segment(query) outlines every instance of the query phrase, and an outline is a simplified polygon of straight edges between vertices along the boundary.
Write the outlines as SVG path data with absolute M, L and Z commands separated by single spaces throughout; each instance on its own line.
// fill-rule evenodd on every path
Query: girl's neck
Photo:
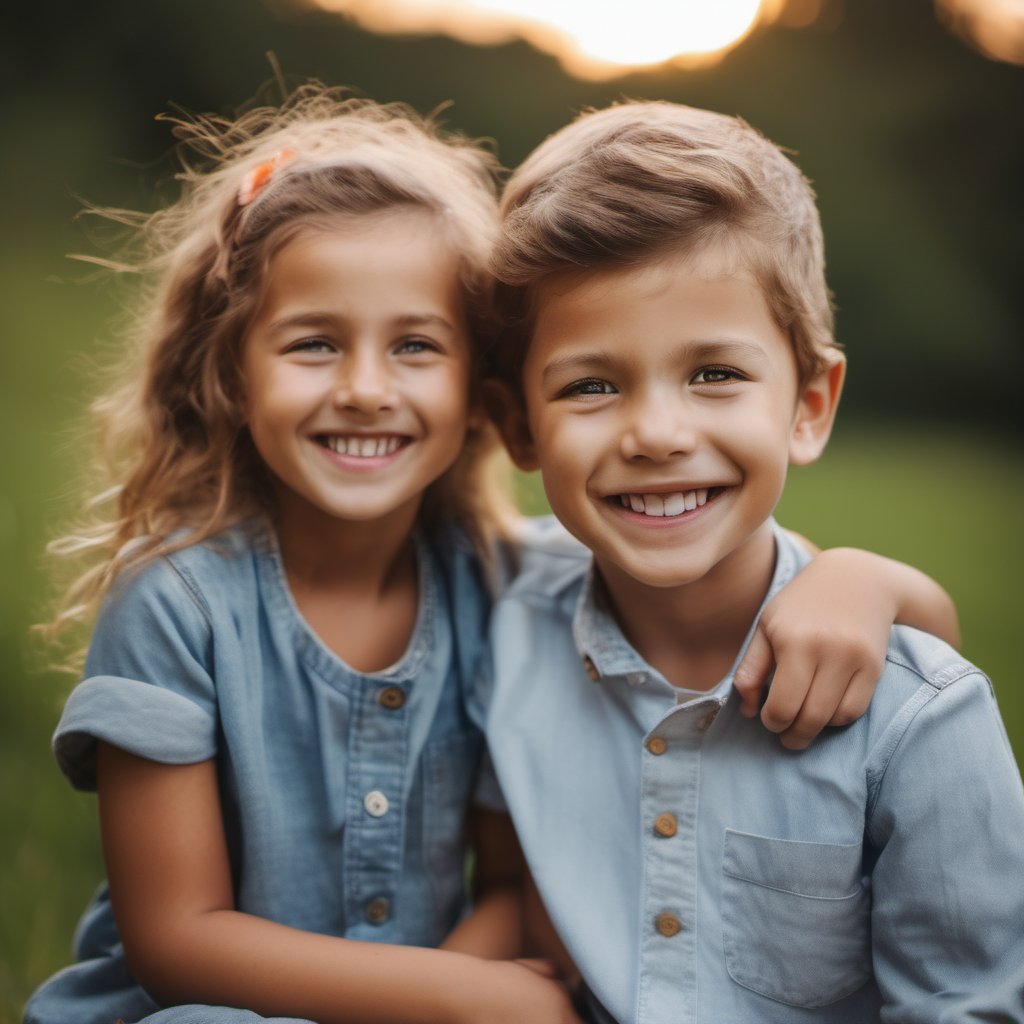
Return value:
M 364 673 L 378 672 L 396 663 L 406 651 L 415 628 L 419 603 L 419 589 L 413 533 L 418 509 L 410 509 L 408 515 L 366 522 L 338 520 L 309 505 L 285 499 L 278 504 L 275 525 L 284 568 L 293 599 L 303 618 L 320 640 L 351 668 Z
M 305 587 L 364 591 L 368 594 L 379 594 L 388 589 L 397 571 L 410 560 L 413 549 L 413 535 L 419 510 L 418 506 L 401 509 L 398 514 L 386 518 L 366 521 L 338 519 L 291 495 L 281 495 L 276 506 L 275 527 L 282 560 L 290 581 L 299 581 Z

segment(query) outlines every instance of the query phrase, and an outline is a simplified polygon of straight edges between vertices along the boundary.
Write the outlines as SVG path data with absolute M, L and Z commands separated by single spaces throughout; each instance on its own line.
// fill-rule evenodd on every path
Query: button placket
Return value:
M 392 922 L 395 911 L 393 900 L 398 889 L 399 871 L 402 862 L 404 825 L 403 795 L 405 788 L 409 717 L 406 688 L 393 684 L 373 686 L 362 680 L 350 741 L 348 796 L 350 810 L 346 820 L 345 866 L 347 918 L 350 923 L 349 936 L 355 938 L 380 936 L 377 930 Z
M 703 735 L 695 726 L 699 711 L 677 706 L 664 714 L 645 737 L 641 758 L 642 843 L 644 850 L 644 886 L 642 894 L 645 924 L 641 935 L 639 997 L 642 1006 L 678 1006 L 678 992 L 693 992 L 696 976 L 696 949 L 693 929 L 687 925 L 695 918 L 697 882 L 696 847 L 692 839 L 695 827 Z M 679 1020 L 692 1020 L 684 1014 Z M 651 1019 L 664 1019 L 656 1014 Z

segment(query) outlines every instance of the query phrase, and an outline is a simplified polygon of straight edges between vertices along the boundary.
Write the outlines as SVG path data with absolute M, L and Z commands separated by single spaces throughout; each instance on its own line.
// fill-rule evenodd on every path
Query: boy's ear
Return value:
M 804 387 L 799 399 L 791 432 L 789 459 L 791 465 L 806 465 L 812 463 L 820 456 L 828 441 L 834 421 L 845 376 L 846 360 L 842 354 L 836 352 L 831 358 L 830 364 Z
M 511 459 L 518 469 L 528 473 L 539 468 L 524 403 L 520 394 L 512 387 L 503 381 L 488 378 L 482 385 L 483 403 L 488 415 L 497 428 Z

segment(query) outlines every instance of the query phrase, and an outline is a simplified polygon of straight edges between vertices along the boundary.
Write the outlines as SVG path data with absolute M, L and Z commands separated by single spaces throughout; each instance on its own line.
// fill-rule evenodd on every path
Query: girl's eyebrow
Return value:
M 416 327 L 439 326 L 449 331 L 455 332 L 456 328 L 449 320 L 438 314 L 424 313 L 422 314 L 408 314 L 395 318 L 393 322 L 396 326 L 407 327 Z
M 324 311 L 309 310 L 283 316 L 271 322 L 268 327 L 269 331 L 275 332 L 296 327 L 319 328 L 330 327 L 346 323 L 346 318 Z M 410 313 L 395 317 L 390 322 L 394 327 L 403 328 L 437 326 L 452 332 L 457 328 L 447 319 L 439 314 L 429 313 Z

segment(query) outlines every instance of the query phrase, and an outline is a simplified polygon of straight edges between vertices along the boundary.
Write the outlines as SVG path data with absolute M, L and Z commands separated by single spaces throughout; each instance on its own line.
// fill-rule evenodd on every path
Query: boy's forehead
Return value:
M 727 280 L 744 281 L 761 290 L 760 280 L 742 254 L 741 247 L 730 240 L 723 240 L 709 245 L 674 248 L 625 264 L 561 270 L 549 275 L 534 288 L 532 307 L 535 323 L 554 307 L 561 306 L 567 298 L 583 301 L 605 295 L 610 285 L 628 278 L 632 286 L 629 291 L 638 301 L 662 295 L 683 279 L 698 286 L 702 283 L 712 285 Z

